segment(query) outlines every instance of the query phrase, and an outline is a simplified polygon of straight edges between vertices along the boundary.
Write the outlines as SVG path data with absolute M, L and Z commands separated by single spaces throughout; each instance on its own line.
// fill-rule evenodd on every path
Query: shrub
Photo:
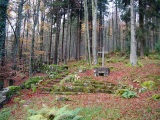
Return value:
M 141 84 L 142 87 L 150 90 L 156 87 L 156 83 L 152 81 L 146 81 Z
M 19 94 L 19 92 L 21 89 L 21 87 L 19 86 L 9 86 L 9 90 L 6 95 L 8 96 L 6 97 L 10 97 L 16 94 Z
M 37 76 L 38 77 L 33 77 L 29 79 L 29 80 L 24 83 L 25 88 L 29 89 L 30 87 L 31 89 L 32 85 L 34 85 L 40 81 L 43 80 L 43 77 Z

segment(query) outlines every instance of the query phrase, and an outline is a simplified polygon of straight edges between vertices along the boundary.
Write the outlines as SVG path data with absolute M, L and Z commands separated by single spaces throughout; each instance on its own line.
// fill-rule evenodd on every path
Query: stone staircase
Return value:
M 37 86 L 37 90 L 38 90 L 40 94 L 49 94 L 51 91 L 54 85 L 58 84 L 60 81 L 68 75 L 68 72 L 62 71 L 64 72 L 59 73 L 58 76 L 52 79 L 48 79 L 40 82 Z

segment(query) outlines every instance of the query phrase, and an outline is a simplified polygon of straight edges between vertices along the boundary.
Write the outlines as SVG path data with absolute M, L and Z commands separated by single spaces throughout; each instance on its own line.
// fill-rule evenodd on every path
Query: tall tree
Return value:
M 60 32 L 61 20 L 61 6 L 62 2 L 59 1 L 61 0 L 57 0 L 58 4 L 57 6 L 55 4 L 56 9 L 57 7 L 56 11 L 57 11 L 56 18 L 56 32 L 55 45 L 54 58 L 54 64 L 58 64 L 58 53 L 59 39 Z
M 133 66 L 137 65 L 137 43 L 135 37 L 135 13 L 134 6 L 135 8 L 134 3 L 135 5 L 134 0 L 132 0 L 130 1 L 131 9 L 131 41 L 130 45 L 131 43 L 130 54 L 130 62 Z
M 69 53 L 66 53 L 70 51 L 67 51 L 67 46 L 69 33 L 69 25 L 70 21 L 69 23 L 70 19 L 69 21 L 71 15 L 70 14 L 71 10 L 70 12 L 70 0 L 68 0 L 68 6 L 67 11 L 67 15 L 66 28 L 66 33 L 65 40 L 66 38 L 65 43 L 65 47 L 64 60 L 64 64 L 68 63 L 67 62 L 67 54 Z
M 90 40 L 89 29 L 88 16 L 88 3 L 87 5 L 88 0 L 85 0 L 84 3 L 84 18 L 85 30 L 84 35 L 85 33 L 85 51 L 86 57 L 88 60 L 90 66 L 91 64 L 91 58 L 90 45 Z
M 143 4 L 145 2 L 143 0 L 139 0 L 139 28 L 142 34 L 143 33 L 144 33 L 144 10 L 145 8 Z M 138 38 L 140 38 L 140 54 L 143 58 L 144 54 L 145 44 L 145 39 L 144 34 L 142 35 Z
M 44 42 L 44 28 L 45 14 L 45 2 L 47 1 L 42 0 L 41 3 L 41 9 L 40 7 L 41 15 L 41 19 L 40 32 L 40 51 L 43 51 L 44 49 L 43 40 Z M 42 54 L 40 57 L 40 61 L 42 62 Z
M 30 54 L 29 69 L 29 76 L 32 76 L 33 72 L 34 62 L 34 49 L 35 39 L 35 35 L 36 27 L 38 22 L 39 14 L 40 0 L 36 0 L 36 4 L 32 4 L 34 5 L 33 14 L 33 22 L 32 35 L 31 46 L 30 50 Z
M 23 17 L 22 16 L 23 6 L 26 1 L 22 0 L 20 0 L 19 4 L 18 5 L 18 13 L 16 22 L 16 26 L 15 30 L 16 38 L 14 44 L 14 50 L 15 48 L 14 53 L 14 57 L 13 55 L 14 59 L 14 64 L 13 68 L 16 69 L 17 65 L 16 67 L 17 59 L 21 56 L 20 53 L 21 53 L 20 50 L 20 40 L 21 26 L 22 21 Z
M 6 29 L 5 31 L 6 25 L 6 20 L 7 12 L 6 14 L 7 8 L 7 7 L 9 0 L 0 0 L 0 66 L 4 66 L 5 52 L 5 43 Z
M 97 64 L 98 63 L 97 56 L 97 0 L 92 0 L 92 48 L 93 54 L 92 52 L 93 56 L 93 64 Z

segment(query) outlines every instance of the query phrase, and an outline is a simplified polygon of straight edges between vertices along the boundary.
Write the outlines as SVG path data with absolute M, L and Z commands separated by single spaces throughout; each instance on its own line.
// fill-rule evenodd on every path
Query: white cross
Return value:
M 102 53 L 102 67 L 104 67 L 104 54 L 107 53 L 108 53 L 108 51 L 104 51 L 104 46 L 102 49 L 102 52 L 98 52 L 98 53 Z

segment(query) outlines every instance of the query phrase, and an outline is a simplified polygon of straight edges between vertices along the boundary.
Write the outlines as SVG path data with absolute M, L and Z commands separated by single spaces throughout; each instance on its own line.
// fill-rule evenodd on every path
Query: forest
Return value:
M 156 120 L 160 119 L 160 0 L 0 0 L 0 120 L 113 120 Z

